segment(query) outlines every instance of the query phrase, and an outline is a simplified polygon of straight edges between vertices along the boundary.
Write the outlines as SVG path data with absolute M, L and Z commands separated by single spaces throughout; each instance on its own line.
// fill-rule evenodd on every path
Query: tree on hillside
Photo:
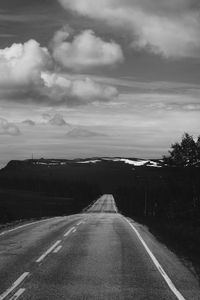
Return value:
M 185 133 L 182 138 L 181 142 L 180 143 L 176 142 L 176 143 L 171 145 L 171 149 L 173 149 L 169 151 L 170 156 L 164 156 L 164 161 L 167 165 L 184 167 L 185 166 L 190 166 L 194 165 L 200 161 L 200 135 L 195 143 L 193 136 L 188 134 L 189 133 Z
M 196 143 L 197 149 L 197 158 L 199 162 L 200 160 L 200 136 L 199 136 Z

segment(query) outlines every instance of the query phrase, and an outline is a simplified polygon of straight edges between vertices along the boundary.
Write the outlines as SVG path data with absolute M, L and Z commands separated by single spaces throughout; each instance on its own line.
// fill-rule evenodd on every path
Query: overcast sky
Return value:
M 34 157 L 57 157 L 68 158 L 98 156 L 119 156 L 159 158 L 166 153 L 172 143 L 180 139 L 184 132 L 188 132 L 195 137 L 200 133 L 200 33 L 200 0 L 103 0 L 99 1 L 89 0 L 0 0 L 0 166 L 11 159 L 22 159 Z

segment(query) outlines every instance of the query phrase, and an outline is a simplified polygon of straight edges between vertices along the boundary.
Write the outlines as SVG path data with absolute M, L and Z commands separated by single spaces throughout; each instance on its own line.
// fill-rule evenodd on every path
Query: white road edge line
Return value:
M 0 300 L 2 300 L 6 298 L 13 290 L 17 288 L 17 286 L 19 286 L 30 273 L 28 272 L 24 272 L 12 285 L 11 287 L 7 289 L 4 293 L 0 295 Z
M 179 300 L 186 300 L 183 296 L 177 289 L 171 280 L 162 267 L 156 258 L 147 245 L 138 231 L 129 220 L 124 217 L 123 217 L 128 223 L 134 231 L 146 250 L 154 264 L 160 273 L 171 290 L 177 298 Z
M 48 254 L 54 250 L 61 241 L 62 240 L 59 240 L 57 241 L 44 253 L 36 260 L 37 263 L 41 262 Z
M 8 300 L 16 300 L 17 299 L 24 293 L 26 289 L 25 288 L 21 288 Z
M 0 233 L 0 236 L 2 236 L 6 234 L 17 230 L 31 225 L 47 221 L 53 219 L 58 218 L 60 217 L 51 217 L 53 218 L 43 219 L 45 220 L 36 221 L 22 225 L 19 226 L 8 230 L 4 231 Z
M 62 245 L 58 246 L 53 252 L 54 253 L 58 253 L 59 251 L 62 247 Z
M 71 233 L 75 228 L 76 227 L 73 227 L 69 229 L 64 235 L 64 237 L 65 237 Z

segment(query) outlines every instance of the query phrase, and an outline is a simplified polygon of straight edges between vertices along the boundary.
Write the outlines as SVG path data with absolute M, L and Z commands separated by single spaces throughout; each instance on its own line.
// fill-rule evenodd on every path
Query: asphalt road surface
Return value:
M 117 208 L 113 196 L 108 194 L 109 195 L 104 195 L 102 196 L 90 206 L 87 208 L 87 212 L 90 213 L 100 213 L 104 212 L 108 213 L 108 212 L 112 213 L 116 213 L 117 212 Z
M 26 224 L 5 232 L 0 232 L 0 300 L 7 299 L 37 300 L 88 299 L 122 299 L 127 300 L 131 299 L 170 300 L 177 299 L 200 300 L 200 290 L 198 282 L 194 275 L 186 268 L 178 258 L 152 236 L 145 227 L 125 218 L 118 212 L 112 195 L 104 195 L 91 205 L 86 213 L 64 217 L 59 217 Z

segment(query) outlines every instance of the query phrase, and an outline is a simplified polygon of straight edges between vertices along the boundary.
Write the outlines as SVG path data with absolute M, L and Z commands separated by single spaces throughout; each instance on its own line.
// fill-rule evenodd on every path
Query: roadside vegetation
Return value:
M 117 191 L 116 195 L 118 207 L 126 215 L 134 218 L 140 222 L 147 225 L 151 232 L 155 234 L 158 238 L 176 252 L 181 257 L 189 259 L 193 264 L 200 278 L 200 184 L 200 136 L 196 142 L 190 134 L 185 133 L 180 143 L 172 144 L 169 156 L 164 157 L 164 167 L 158 170 L 154 170 L 147 168 L 137 170 L 137 180 L 136 184 L 129 187 L 120 187 Z
M 187 133 L 185 133 L 182 138 L 182 139 L 180 143 L 177 142 L 171 145 L 171 149 L 169 152 L 169 156 L 164 156 L 163 158 L 165 163 L 169 166 L 186 167 L 191 166 L 195 166 L 200 164 L 200 135 L 195 142 L 192 136 Z

